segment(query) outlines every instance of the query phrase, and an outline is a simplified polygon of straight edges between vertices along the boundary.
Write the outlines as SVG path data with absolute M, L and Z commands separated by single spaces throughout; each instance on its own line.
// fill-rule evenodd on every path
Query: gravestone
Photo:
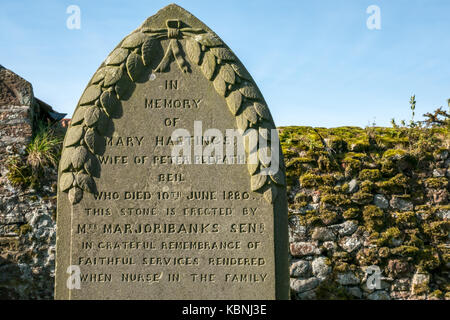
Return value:
M 59 170 L 57 232 L 56 299 L 287 299 L 289 294 L 287 222 L 287 207 L 284 170 L 277 133 L 267 105 L 252 78 L 238 59 L 214 32 L 188 12 L 176 5 L 169 5 L 147 20 L 136 30 L 119 43 L 92 77 L 79 102 L 66 135 Z M 242 138 L 244 129 L 258 139 L 254 145 L 249 138 L 244 139 L 245 153 L 240 152 L 239 135 L 232 136 L 232 132 L 240 132 Z

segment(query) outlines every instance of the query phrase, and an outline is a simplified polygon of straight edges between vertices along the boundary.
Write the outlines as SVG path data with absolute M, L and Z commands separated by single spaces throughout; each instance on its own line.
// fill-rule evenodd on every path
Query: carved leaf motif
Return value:
M 253 124 L 256 124 L 258 120 L 257 114 L 253 106 L 252 105 L 248 105 L 243 112 L 244 117 Z
M 88 87 L 83 94 L 80 101 L 80 105 L 84 105 L 89 104 L 93 102 L 99 97 L 101 93 L 101 89 L 100 86 L 96 85 L 92 85 Z
M 123 48 L 128 48 L 130 49 L 135 48 L 141 45 L 145 40 L 147 36 L 143 33 L 139 32 L 136 32 L 127 37 L 123 42 L 121 46 Z
M 96 134 L 93 128 L 89 128 L 86 132 L 84 138 L 85 143 L 89 150 L 94 153 L 96 138 Z
M 71 188 L 73 184 L 74 180 L 74 176 L 73 173 L 69 172 L 67 173 L 63 173 L 61 176 L 59 184 L 59 187 L 61 191 L 65 192 Z
M 91 83 L 92 84 L 96 84 L 102 80 L 104 79 L 105 75 L 106 68 L 104 67 L 102 68 L 101 68 L 96 72 L 92 78 Z
M 78 107 L 75 112 L 74 115 L 71 120 L 71 124 L 72 126 L 80 124 L 84 119 L 85 113 L 88 107 L 84 107 L 86 106 L 82 107 Z
M 235 58 L 231 51 L 228 49 L 224 47 L 214 47 L 216 48 L 211 48 L 210 51 L 217 57 L 223 60 L 235 60 Z
M 95 156 L 91 155 L 89 155 L 87 160 L 84 164 L 84 168 L 89 175 L 98 177 L 99 176 L 100 168 L 99 162 L 97 158 Z
M 89 152 L 84 146 L 73 148 L 66 148 L 61 161 L 62 171 L 69 169 L 71 164 L 77 170 L 84 168 L 88 174 L 80 172 L 75 176 L 71 173 L 64 173 L 61 178 L 60 185 L 64 185 L 61 180 L 65 179 L 64 191 L 69 190 L 69 200 L 74 204 L 80 202 L 83 196 L 83 190 L 91 192 L 95 189 L 95 183 L 91 176 L 95 171 L 95 164 Z M 115 49 L 104 63 L 111 65 L 117 65 L 126 61 L 127 75 L 136 82 L 144 65 L 149 66 L 151 62 L 152 51 L 157 43 L 156 39 L 150 38 L 141 33 L 135 33 L 126 38 L 122 44 L 122 48 Z M 216 47 L 223 45 L 219 38 L 211 33 L 194 36 L 195 41 L 191 39 L 186 39 L 186 54 L 193 63 L 200 63 L 202 53 L 200 45 L 210 47 L 204 55 L 201 67 L 203 73 L 208 80 L 212 80 L 217 66 L 216 58 L 223 60 L 232 60 L 236 59 L 229 49 L 222 47 Z M 251 99 L 260 99 L 261 97 L 256 87 L 251 83 L 244 83 L 242 87 L 235 91 L 232 91 L 226 99 L 230 111 L 235 115 L 238 128 L 244 130 L 248 129 L 249 121 L 255 125 L 258 121 L 258 115 L 267 120 L 271 119 L 267 106 L 258 102 L 246 107 L 244 111 L 238 115 L 244 97 Z M 221 65 L 218 76 L 213 83 L 216 90 L 220 95 L 225 96 L 228 84 L 236 84 L 236 73 L 240 78 L 251 80 L 250 76 L 243 66 L 237 63 L 225 64 Z M 104 67 L 95 74 L 91 83 L 100 83 L 103 79 L 103 86 L 107 87 L 115 84 L 115 90 L 120 98 L 130 85 L 121 84 L 121 80 L 129 77 L 122 77 L 123 67 Z M 120 103 L 113 91 L 105 91 L 102 95 L 100 86 L 94 85 L 87 88 L 79 104 L 84 105 L 94 102 L 100 97 L 100 103 L 109 115 Z M 92 106 L 81 111 L 77 123 L 72 120 L 72 124 L 81 123 L 83 120 L 88 127 L 95 125 L 100 132 L 100 120 L 104 114 L 99 108 Z M 248 164 L 248 170 L 251 175 L 251 189 L 255 191 L 260 190 L 266 183 L 268 179 L 267 175 L 256 174 L 260 163 L 255 164 Z M 78 126 L 81 130 L 80 139 L 73 144 L 77 144 L 84 135 L 84 142 L 89 150 L 94 152 L 96 139 L 96 132 L 91 128 L 87 128 L 85 134 L 83 126 Z M 275 186 L 270 186 L 264 193 L 265 199 L 272 203 L 275 199 L 277 190 Z M 277 184 L 284 184 L 284 176 L 281 170 L 270 178 Z M 142 57 L 133 52 L 125 48 L 135 48 L 141 45 Z M 74 179 L 80 188 L 71 188 Z M 104 115 L 105 120 L 109 119 Z M 72 149 L 70 153 L 66 151 Z
M 264 147 L 260 147 L 258 150 L 258 156 L 261 163 L 266 167 L 270 165 L 271 161 L 271 150 L 270 146 L 266 146 Z
M 232 91 L 226 99 L 227 103 L 228 106 L 233 115 L 236 115 L 238 112 L 242 103 L 242 96 L 239 91 Z
M 201 50 L 199 43 L 197 41 L 188 38 L 186 41 L 186 52 L 191 62 L 195 63 L 195 64 L 199 65 L 200 62 Z
M 257 155 L 258 150 L 257 143 L 252 142 L 252 135 L 245 135 L 244 140 L 244 147 L 247 154 L 256 154 Z
M 260 174 L 256 174 L 251 176 L 251 189 L 252 191 L 256 191 L 262 188 L 264 185 L 267 179 L 267 176 L 265 175 Z
M 261 135 L 260 139 L 270 140 L 271 134 L 270 128 L 265 128 L 267 127 L 263 125 L 265 124 L 261 124 L 258 129 L 259 131 L 260 137 Z
M 129 51 L 129 50 L 122 48 L 117 48 L 109 55 L 105 61 L 105 64 L 108 65 L 118 65 L 124 62 L 128 55 Z
M 244 117 L 242 113 L 236 116 L 236 120 L 237 128 L 244 131 L 248 128 L 248 120 Z
M 247 80 L 251 80 L 251 77 L 247 70 L 244 67 L 237 63 L 231 63 L 231 65 L 234 70 L 238 76 L 242 78 Z
M 86 148 L 82 146 L 80 146 L 76 148 L 72 154 L 71 158 L 72 160 L 72 164 L 75 169 L 79 169 L 83 167 L 84 162 L 87 160 L 88 152 Z
M 111 116 L 118 107 L 120 103 L 115 94 L 114 94 L 110 91 L 106 91 L 101 95 L 100 100 L 101 104 L 108 115 Z
M 100 115 L 100 110 L 99 108 L 95 106 L 91 106 L 85 111 L 84 122 L 88 127 L 92 127 L 98 120 Z
M 256 87 L 249 83 L 245 83 L 239 90 L 245 97 L 252 99 L 259 99 L 260 97 L 260 96 L 256 88 Z
M 157 42 L 157 40 L 153 38 L 150 38 L 143 42 L 142 47 L 142 59 L 145 66 L 150 66 L 152 58 L 153 58 L 156 48 Z
M 67 146 L 71 146 L 77 144 L 81 139 L 84 132 L 84 127 L 80 125 L 78 126 L 71 126 L 66 135 L 65 145 Z
M 219 38 L 211 33 L 206 33 L 198 35 L 197 35 L 193 38 L 202 45 L 209 47 L 218 46 L 222 44 L 222 43 Z
M 68 147 L 70 148 L 65 148 L 62 154 L 60 161 L 60 168 L 62 172 L 68 170 L 70 167 L 72 163 L 72 159 L 71 159 L 73 151 L 76 149 L 72 147 Z
M 202 62 L 201 68 L 205 76 L 208 80 L 211 80 L 214 74 L 216 63 L 215 57 L 210 51 L 206 52 L 203 59 L 203 64 Z
M 227 83 L 234 84 L 235 82 L 235 73 L 231 66 L 229 64 L 225 64 L 220 68 L 219 73 L 220 77 L 224 79 Z
M 219 95 L 224 96 L 225 96 L 226 90 L 226 84 L 224 80 L 220 77 L 216 77 L 213 83 L 216 90 Z
M 126 66 L 128 73 L 129 77 L 134 81 L 137 81 L 140 75 L 143 68 L 144 67 L 143 62 L 139 55 L 135 54 L 137 53 L 132 52 L 128 57 L 127 61 L 126 62 Z
M 105 72 L 105 76 L 103 84 L 104 87 L 108 87 L 114 84 L 121 78 L 123 74 L 123 70 L 122 66 L 107 66 Z
M 270 175 L 271 179 L 278 185 L 284 186 L 285 185 L 285 181 L 284 174 L 282 170 L 278 170 L 274 175 Z
M 272 186 L 264 192 L 264 197 L 268 203 L 273 204 L 277 197 L 278 193 L 278 191 L 276 187 L 274 186 Z
M 83 190 L 88 192 L 93 193 L 95 189 L 95 184 L 93 179 L 88 175 L 80 172 L 76 176 L 76 182 L 78 186 L 79 187 Z
M 121 99 L 125 96 L 126 96 L 128 92 L 132 86 L 132 83 L 129 77 L 127 76 L 123 76 L 116 84 L 114 88 L 119 98 Z
M 99 133 L 99 134 L 103 135 L 103 136 L 107 134 L 109 128 L 110 120 L 103 111 L 100 111 L 99 118 L 96 124 L 96 128 Z
M 251 164 L 253 163 L 248 163 L 247 166 L 249 173 L 251 176 L 254 175 L 258 168 L 259 164 L 260 163 Z
M 71 189 L 70 190 L 68 194 L 69 201 L 70 201 L 72 205 L 74 205 L 78 203 L 82 200 L 83 196 L 83 191 L 80 189 L 76 187 L 75 187 Z
M 271 118 L 271 116 L 269 111 L 266 105 L 259 103 L 260 102 L 255 102 L 254 105 L 254 107 L 256 111 L 263 119 L 270 120 Z

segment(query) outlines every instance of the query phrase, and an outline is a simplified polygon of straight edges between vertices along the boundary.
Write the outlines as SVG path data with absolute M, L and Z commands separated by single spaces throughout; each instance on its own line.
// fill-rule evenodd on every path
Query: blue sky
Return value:
M 195 15 L 217 33 L 233 50 L 253 76 L 268 103 L 277 125 L 307 125 L 327 127 L 351 125 L 364 127 L 374 122 L 381 126 L 389 126 L 391 118 L 410 120 L 409 98 L 414 92 L 417 101 L 416 114 L 421 115 L 447 103 L 450 93 L 450 0 L 342 0 L 228 0 L 224 1 L 180 0 L 177 3 Z M 170 2 L 157 0 L 136 1 L 22 0 L 2 0 L 0 4 L 0 64 L 14 71 L 32 83 L 36 96 L 49 103 L 59 111 L 71 115 L 84 88 L 97 68 L 119 41 L 136 28 L 148 17 Z M 71 5 L 78 5 L 81 10 L 81 30 L 71 30 L 66 27 L 66 8 Z M 365 10 L 371 5 L 377 5 L 381 11 L 381 30 L 369 30 L 365 23 L 370 16 Z

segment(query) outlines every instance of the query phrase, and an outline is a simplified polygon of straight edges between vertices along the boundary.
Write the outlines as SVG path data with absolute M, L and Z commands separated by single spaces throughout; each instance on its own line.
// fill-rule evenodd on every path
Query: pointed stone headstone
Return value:
M 92 77 L 79 102 L 66 135 L 59 169 L 57 235 L 56 299 L 286 299 L 289 293 L 288 274 L 287 209 L 284 168 L 275 127 L 264 99 L 252 78 L 239 60 L 214 32 L 188 12 L 176 5 L 169 5 L 147 20 L 136 30 L 119 43 Z M 247 139 L 244 152 L 240 152 L 239 134 L 232 139 L 238 128 L 257 135 L 255 146 Z

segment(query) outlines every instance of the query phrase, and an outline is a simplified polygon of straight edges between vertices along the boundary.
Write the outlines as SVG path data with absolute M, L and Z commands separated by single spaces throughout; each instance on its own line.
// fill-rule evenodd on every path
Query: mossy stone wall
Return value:
M 286 161 L 290 218 L 291 290 L 293 299 L 450 299 L 449 268 L 450 249 L 448 237 L 450 210 L 449 200 L 450 128 L 369 128 L 345 127 L 337 128 L 285 127 L 279 129 L 281 142 Z

